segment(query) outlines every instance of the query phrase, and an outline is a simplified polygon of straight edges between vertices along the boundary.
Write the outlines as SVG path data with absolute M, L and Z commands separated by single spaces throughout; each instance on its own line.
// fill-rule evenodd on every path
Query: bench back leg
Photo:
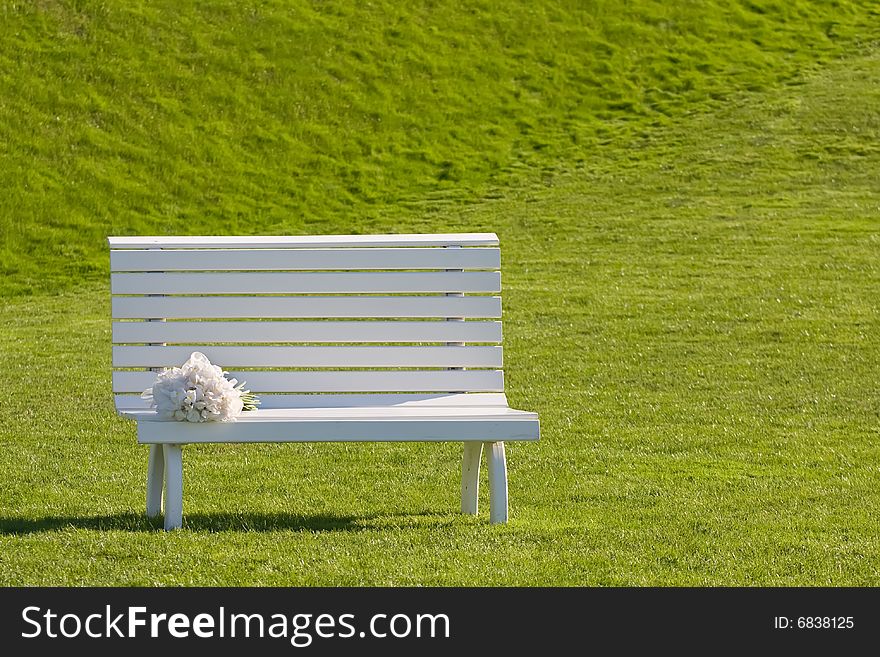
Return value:
M 182 449 L 180 445 L 164 444 L 165 479 L 165 516 L 164 527 L 166 531 L 179 528 L 182 524 Z
M 162 507 L 162 496 L 164 481 L 164 451 L 162 445 L 154 444 L 150 444 L 149 449 L 146 500 L 146 513 L 148 517 L 156 517 L 161 513 Z
M 483 446 L 483 442 L 464 442 L 461 485 L 461 512 L 465 514 L 478 514 L 479 478 Z
M 508 522 L 508 493 L 506 463 L 504 443 L 499 441 L 486 444 L 488 448 L 488 467 L 490 494 L 490 523 L 495 524 Z

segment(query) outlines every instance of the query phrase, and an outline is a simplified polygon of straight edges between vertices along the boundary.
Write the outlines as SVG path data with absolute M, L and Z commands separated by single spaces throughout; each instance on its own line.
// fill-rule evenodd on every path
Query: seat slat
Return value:
M 111 290 L 113 294 L 233 294 L 314 293 L 390 293 L 479 292 L 496 293 L 501 291 L 499 272 L 481 271 L 473 272 L 322 272 L 296 273 L 283 272 L 261 273 L 225 272 L 199 273 L 116 273 L 111 276 Z
M 500 269 L 500 250 L 496 248 L 363 248 L 328 249 L 220 249 L 198 250 L 185 249 L 171 250 L 112 250 L 110 256 L 111 272 L 163 271 L 313 270 L 484 269 Z
M 419 297 L 357 297 L 351 296 L 329 297 L 160 297 L 114 297 L 111 303 L 113 317 L 119 319 L 150 318 L 332 318 L 449 317 L 476 318 L 496 318 L 501 316 L 501 297 L 449 297 L 445 296 Z
M 290 372 L 268 371 L 230 372 L 229 376 L 247 382 L 247 388 L 256 393 L 287 392 L 433 392 L 499 392 L 503 391 L 503 372 L 499 370 L 436 370 L 430 371 L 388 370 L 384 371 L 318 371 Z M 139 393 L 152 385 L 156 378 L 155 372 L 114 371 L 112 375 L 114 392 L 120 393 L 133 392 Z
M 274 248 L 363 247 L 462 246 L 493 246 L 499 243 L 496 233 L 439 233 L 432 234 L 331 235 L 283 236 L 151 236 L 145 237 L 137 236 L 107 237 L 111 249 L 140 248 Z
M 453 442 L 472 441 L 489 442 L 539 439 L 539 420 L 534 413 L 513 411 L 500 416 L 490 412 L 484 417 L 474 416 L 420 417 L 387 419 L 383 418 L 321 419 L 248 419 L 245 413 L 236 423 L 195 423 L 140 420 L 137 425 L 138 442 L 179 444 L 196 443 L 251 442 L 406 441 Z
M 222 321 L 183 321 L 153 322 L 112 322 L 112 339 L 114 343 L 196 343 L 227 342 L 273 343 L 280 342 L 349 342 L 354 343 L 399 342 L 469 342 L 500 343 L 502 339 L 502 324 L 498 321 L 445 322 L 441 321 Z
M 200 346 L 113 346 L 113 367 L 159 367 L 178 366 L 187 360 L 193 351 L 199 351 L 205 354 L 211 362 L 225 368 L 238 367 L 446 367 L 497 368 L 502 366 L 502 346 L 376 347 L 349 347 Z
M 414 418 L 437 419 L 459 419 L 463 418 L 490 419 L 516 418 L 521 419 L 537 419 L 537 414 L 530 412 L 517 410 L 499 406 L 489 407 L 400 406 L 394 407 L 290 408 L 261 409 L 245 412 L 238 418 L 244 422 L 272 422 L 282 419 L 298 420 L 327 419 L 340 419 L 357 421 L 378 419 L 385 420 L 393 420 Z M 146 421 L 166 421 L 154 412 L 139 412 L 140 417 Z

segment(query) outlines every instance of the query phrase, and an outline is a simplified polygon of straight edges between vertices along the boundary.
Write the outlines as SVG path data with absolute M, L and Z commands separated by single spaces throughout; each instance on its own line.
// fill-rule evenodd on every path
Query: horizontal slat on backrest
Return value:
M 108 237 L 108 243 L 112 249 L 139 248 L 269 248 L 370 247 L 394 246 L 398 247 L 431 246 L 490 246 L 499 244 L 496 233 L 439 233 L 432 234 L 331 235 L 285 236 L 152 236 L 144 237 L 136 236 Z
M 395 406 L 438 407 L 508 407 L 505 393 L 491 393 L 473 392 L 471 393 L 366 393 L 362 394 L 340 393 L 312 394 L 268 394 L 264 393 L 260 395 L 260 409 L 293 408 L 331 408 Z M 120 409 L 137 410 L 145 410 L 151 408 L 148 402 L 141 398 L 139 394 L 116 394 L 114 398 L 116 407 Z
M 111 276 L 111 292 L 115 294 L 260 294 L 286 293 L 293 294 L 338 293 L 419 293 L 442 292 L 500 292 L 500 273 L 489 271 L 473 272 L 347 272 L 295 273 L 283 272 L 261 273 L 225 272 L 203 273 L 116 273 Z
M 200 322 L 113 322 L 112 338 L 114 343 L 180 343 L 243 342 L 259 343 L 286 342 L 350 342 L 354 343 L 397 342 L 472 342 L 499 343 L 502 339 L 502 323 L 497 321 L 446 322 L 442 321 L 281 321 L 249 322 L 226 322 L 222 321 Z
M 478 393 L 382 394 L 378 393 L 366 394 L 340 394 L 265 394 L 261 396 L 261 408 L 334 408 L 357 407 L 410 406 L 421 407 L 507 407 L 507 399 L 503 393 Z M 134 409 L 147 409 L 149 404 L 138 395 L 130 394 L 118 394 L 114 397 L 117 408 Z
M 111 271 L 147 271 L 264 270 L 339 270 L 460 269 L 500 269 L 500 251 L 496 248 L 365 248 L 331 249 L 268 249 L 158 250 L 111 250 Z
M 503 392 L 503 372 L 499 370 L 439 370 L 425 371 L 397 370 L 393 371 L 324 371 L 290 372 L 267 371 L 231 372 L 229 376 L 247 382 L 247 388 L 256 393 L 287 392 L 403 392 L 463 391 Z M 156 378 L 155 372 L 114 371 L 112 376 L 114 392 L 140 392 L 152 385 Z
M 224 297 L 160 297 L 113 297 L 112 302 L 112 316 L 118 319 L 151 318 L 330 318 L 338 317 L 389 318 L 461 317 L 466 318 L 496 318 L 501 316 L 500 297 L 460 297 L 438 296 L 410 297 L 358 297 L 350 296 L 328 297 L 248 297 L 244 296 Z
M 211 362 L 225 367 L 403 367 L 413 368 L 426 367 L 457 367 L 494 368 L 502 366 L 502 346 L 382 347 L 347 347 L 191 346 L 114 346 L 113 351 L 113 366 L 118 367 L 162 367 L 179 366 L 187 360 L 193 351 L 199 351 L 205 354 Z

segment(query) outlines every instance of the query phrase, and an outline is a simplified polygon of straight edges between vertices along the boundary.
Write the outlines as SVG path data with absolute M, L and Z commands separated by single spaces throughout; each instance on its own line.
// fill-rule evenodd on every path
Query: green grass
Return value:
M 446 225 L 459 208 L 537 182 L 559 169 L 584 163 L 608 141 L 667 123 L 706 104 L 719 103 L 737 91 L 767 89 L 880 34 L 874 0 L 823 2 L 796 0 L 673 2 L 663 0 L 564 2 L 533 0 L 450 2 L 247 0 L 124 2 L 0 1 L 0 294 L 28 294 L 106 278 L 106 234 L 290 233 L 375 232 L 402 225 Z
M 340 184 L 340 135 L 319 167 L 273 155 L 298 152 L 277 111 L 265 134 L 278 143 L 251 148 L 239 131 L 200 142 L 197 125 L 223 108 L 189 104 L 211 92 L 247 95 L 243 78 L 226 90 L 207 79 L 181 85 L 176 105 L 137 132 L 117 132 L 104 151 L 85 146 L 81 164 L 143 188 L 69 184 L 64 156 L 40 149 L 53 141 L 37 130 L 39 111 L 22 127 L 20 109 L 70 79 L 73 95 L 55 95 L 77 112 L 82 75 L 117 75 L 120 97 L 104 99 L 122 119 L 149 106 L 125 94 L 171 81 L 181 46 L 171 37 L 218 23 L 192 42 L 221 58 L 223 39 L 248 37 L 227 27 L 235 13 L 182 11 L 174 30 L 166 27 L 170 7 L 142 12 L 152 30 L 88 32 L 59 45 L 46 38 L 28 94 L 0 95 L 0 132 L 20 133 L 0 155 L 11 191 L 0 206 L 9 251 L 0 324 L 0 362 L 6 389 L 0 408 L 0 584 L 552 585 L 880 585 L 880 391 L 877 386 L 880 270 L 880 45 L 854 29 L 869 15 L 854 4 L 779 4 L 805 14 L 796 22 L 748 10 L 750 19 L 786 28 L 751 60 L 713 3 L 700 12 L 637 2 L 641 12 L 615 5 L 592 12 L 600 23 L 641 32 L 642 60 L 617 31 L 607 37 L 632 64 L 607 74 L 608 95 L 576 120 L 588 146 L 570 147 L 560 141 L 530 152 L 520 128 L 511 128 L 511 149 L 497 170 L 479 164 L 487 145 L 455 146 L 448 124 L 434 125 L 428 106 L 420 131 L 372 132 L 363 138 L 390 148 L 420 140 L 467 171 L 464 181 L 431 182 L 391 157 L 388 180 L 367 186 L 375 195 L 289 198 L 281 186 Z M 184 529 L 168 534 L 142 515 L 146 458 L 131 424 L 115 417 L 110 396 L 109 297 L 103 236 L 113 232 L 369 232 L 375 230 L 496 230 L 502 239 L 507 387 L 512 405 L 541 413 L 542 441 L 508 446 L 512 522 L 489 527 L 485 496 L 479 519 L 456 514 L 460 447 L 452 444 L 189 446 L 185 451 Z M 634 96 L 647 93 L 640 77 L 654 60 L 712 32 L 728 46 L 711 49 L 712 72 L 690 67 L 693 91 L 670 94 L 667 114 L 646 104 L 638 112 L 612 107 L 614 89 L 632 79 Z M 124 26 L 135 12 L 43 3 L 45 23 L 98 13 L 107 24 Z M 497 90 L 475 72 L 442 70 L 437 80 L 490 102 Z M 124 37 L 136 45 L 150 36 L 173 56 L 139 63 L 125 58 Z M 679 12 L 682 30 L 664 51 L 651 12 Z M 328 123 L 357 115 L 339 89 L 315 121 Z M 508 101 L 532 119 L 549 114 L 563 122 L 566 106 Z M 67 46 L 101 54 L 78 67 L 57 52 Z M 462 100 L 456 122 L 471 131 L 482 112 Z M 388 83 L 388 106 L 363 101 L 392 113 L 406 90 Z M 447 8 L 452 27 L 445 34 L 466 34 L 467 18 Z M 37 20 L 9 11 L 3 16 L 41 34 Z M 57 179 L 26 193 L 14 166 L 30 181 Z M 346 20 L 324 8 L 320 25 L 342 25 Z M 502 111 L 490 104 L 486 118 L 507 125 Z M 516 53 L 501 48 L 486 58 L 506 62 Z M 266 184 L 248 192 L 246 169 Z M 840 29 L 846 36 L 836 40 L 807 38 Z M 4 81 L 31 73 L 0 67 Z M 293 67 L 295 49 L 274 41 Z M 364 63 L 379 66 L 380 41 Z M 526 40 L 531 22 L 509 33 Z M 228 67 L 243 67 L 247 57 L 229 57 Z M 64 280 L 57 295 L 41 291 Z
M 624 147 L 606 149 L 547 188 L 513 191 L 508 198 L 467 208 L 460 221 L 498 227 L 504 244 L 507 365 L 512 403 L 542 413 L 543 441 L 509 446 L 513 521 L 503 528 L 455 515 L 459 452 L 455 445 L 343 445 L 199 446 L 187 450 L 185 530 L 168 536 L 141 515 L 145 450 L 135 445 L 132 425 L 114 417 L 109 399 L 108 292 L 105 284 L 4 304 L 1 366 L 11 393 L 1 406 L 5 512 L 0 523 L 0 579 L 3 583 L 228 584 L 878 584 L 880 567 L 876 520 L 880 506 L 877 384 L 878 195 L 870 172 L 877 170 L 879 53 L 873 50 L 823 70 L 800 85 L 739 99 L 717 113 L 693 117 Z

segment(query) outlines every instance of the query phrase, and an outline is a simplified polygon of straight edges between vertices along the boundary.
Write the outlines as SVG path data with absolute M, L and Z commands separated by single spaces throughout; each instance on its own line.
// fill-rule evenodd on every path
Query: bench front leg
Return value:
M 483 442 L 464 442 L 461 485 L 461 512 L 465 514 L 478 514 L 479 478 L 483 446 Z
M 157 444 L 150 444 L 149 449 L 146 500 L 146 515 L 151 518 L 157 516 L 161 513 L 162 507 L 162 495 L 164 483 L 164 472 L 165 466 L 163 445 Z
M 505 447 L 503 442 L 486 443 L 488 450 L 488 467 L 490 494 L 490 524 L 504 523 L 508 522 L 508 492 Z
M 182 445 L 163 444 L 164 452 L 165 474 L 165 514 L 164 527 L 166 531 L 180 528 L 182 524 L 182 495 L 183 489 L 182 474 Z

